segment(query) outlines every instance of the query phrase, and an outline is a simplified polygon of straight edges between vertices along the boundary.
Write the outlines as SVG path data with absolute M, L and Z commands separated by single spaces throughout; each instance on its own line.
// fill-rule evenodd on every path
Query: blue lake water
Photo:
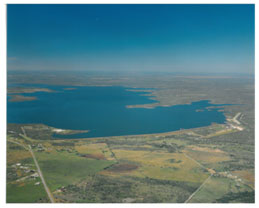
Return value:
M 7 123 L 42 123 L 57 128 L 79 130 L 91 130 L 87 133 L 65 136 L 68 138 L 76 137 L 77 138 L 129 135 L 157 133 L 207 126 L 213 123 L 224 123 L 226 119 L 223 113 L 218 111 L 220 108 L 205 109 L 208 107 L 217 106 L 217 107 L 225 105 L 212 104 L 207 100 L 196 102 L 190 104 L 167 107 L 157 107 L 152 109 L 138 108 L 126 108 L 127 105 L 131 105 L 152 103 L 157 101 L 149 99 L 149 96 L 142 96 L 145 92 L 138 92 L 126 91 L 130 88 L 120 87 L 84 87 L 62 86 L 32 85 L 35 87 L 44 87 L 57 91 L 50 93 L 46 92 L 28 93 L 22 95 L 27 96 L 35 96 L 39 99 L 33 101 L 17 102 L 9 102 L 8 96 L 7 109 Z M 70 87 L 76 90 L 63 90 Z M 196 110 L 203 110 L 198 112 Z

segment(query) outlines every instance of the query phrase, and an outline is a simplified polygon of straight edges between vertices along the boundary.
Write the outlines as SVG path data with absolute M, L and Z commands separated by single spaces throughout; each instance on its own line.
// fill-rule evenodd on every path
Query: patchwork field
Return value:
M 105 160 L 114 160 L 114 158 L 106 143 L 86 144 L 88 143 L 79 142 L 78 143 L 75 147 L 75 149 L 78 153 L 83 154 L 84 157 L 89 158 Z
M 201 182 L 209 175 L 194 162 L 185 156 L 181 153 L 176 153 L 143 151 L 123 150 L 117 150 L 113 150 L 119 162 L 126 166 L 132 167 L 134 163 L 134 168 L 128 168 L 128 171 L 119 171 L 112 169 L 108 169 L 101 172 L 101 174 L 114 176 L 129 175 L 133 175 L 139 177 L 147 177 L 156 179 L 167 180 L 183 181 L 192 182 Z

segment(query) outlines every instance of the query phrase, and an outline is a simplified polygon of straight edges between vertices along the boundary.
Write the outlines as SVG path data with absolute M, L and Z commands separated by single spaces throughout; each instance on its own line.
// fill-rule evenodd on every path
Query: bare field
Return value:
M 191 146 L 187 146 L 185 150 L 182 150 L 191 157 L 198 161 L 202 163 L 215 163 L 225 161 L 227 161 L 231 159 L 227 154 L 221 150 L 217 149 L 212 149 L 208 148 Z

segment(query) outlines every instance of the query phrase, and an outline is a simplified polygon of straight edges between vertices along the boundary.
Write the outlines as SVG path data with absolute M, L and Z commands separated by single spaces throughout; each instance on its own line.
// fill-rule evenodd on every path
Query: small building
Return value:
M 30 177 L 35 179 L 35 178 L 39 177 L 39 174 L 37 173 L 35 173 L 30 176 Z

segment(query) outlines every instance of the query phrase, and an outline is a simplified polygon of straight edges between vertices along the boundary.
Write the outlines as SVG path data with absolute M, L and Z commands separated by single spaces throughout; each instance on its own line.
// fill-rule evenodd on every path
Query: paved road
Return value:
M 30 145 L 29 146 L 29 150 L 33 158 L 35 164 L 37 168 L 38 172 L 43 184 L 46 191 L 51 202 L 51 203 L 55 203 L 54 199 L 45 181 L 42 173 L 39 166 L 33 151 Z
M 24 145 L 20 143 L 10 139 L 8 139 L 8 141 L 16 144 L 21 146 L 30 152 L 33 158 L 35 164 L 37 168 L 37 170 L 44 186 L 45 190 L 46 191 L 49 198 L 51 202 L 51 203 L 55 203 L 54 199 L 45 181 L 42 173 L 39 166 L 33 151 L 30 145 L 28 145 L 28 148 Z
M 236 115 L 232 120 L 238 124 L 240 124 L 240 123 L 237 119 L 241 114 L 241 112 L 237 113 Z

